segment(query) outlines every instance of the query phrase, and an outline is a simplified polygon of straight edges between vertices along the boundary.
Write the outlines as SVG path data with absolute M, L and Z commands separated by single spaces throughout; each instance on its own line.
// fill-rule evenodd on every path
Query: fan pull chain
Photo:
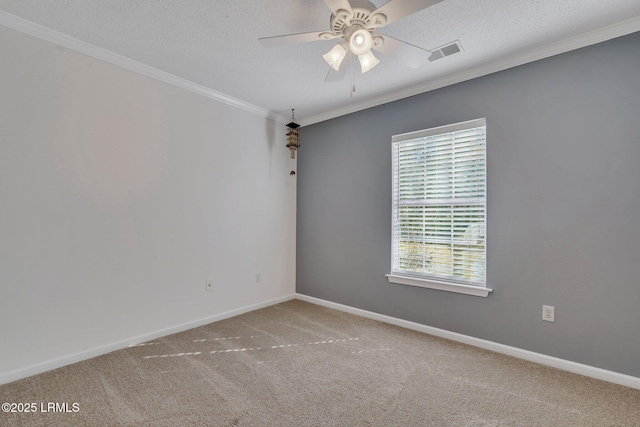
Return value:
M 352 55 L 351 58 L 351 82 L 350 99 L 351 97 L 352 99 L 356 89 L 355 84 L 355 65 L 356 67 L 355 60 L 355 56 Z

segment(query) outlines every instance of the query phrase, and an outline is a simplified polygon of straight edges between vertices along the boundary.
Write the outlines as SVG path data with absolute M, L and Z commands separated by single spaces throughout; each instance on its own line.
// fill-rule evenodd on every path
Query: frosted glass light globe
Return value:
M 328 64 L 335 70 L 338 71 L 340 67 L 341 62 L 342 62 L 346 55 L 346 49 L 342 45 L 338 44 L 327 53 L 323 57 Z
M 357 29 L 352 35 L 349 42 L 349 46 L 352 53 L 356 55 L 360 55 L 365 53 L 371 49 L 373 43 L 371 33 L 364 29 Z

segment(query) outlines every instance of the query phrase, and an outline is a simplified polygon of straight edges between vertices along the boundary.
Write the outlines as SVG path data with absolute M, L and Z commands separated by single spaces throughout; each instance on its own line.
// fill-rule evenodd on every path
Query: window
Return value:
M 392 248 L 391 271 L 388 277 L 391 282 L 432 288 L 486 297 L 491 290 L 486 287 L 485 275 L 486 267 L 485 255 L 486 205 L 486 125 L 485 118 L 462 123 L 394 136 L 392 140 L 392 173 L 393 177 L 392 206 Z

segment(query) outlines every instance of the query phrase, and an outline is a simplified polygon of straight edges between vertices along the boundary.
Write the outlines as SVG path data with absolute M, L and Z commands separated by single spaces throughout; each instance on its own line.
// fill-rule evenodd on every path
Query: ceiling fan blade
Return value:
M 376 46 L 374 42 L 373 50 L 374 49 L 401 61 L 412 68 L 417 68 L 429 61 L 432 52 L 428 50 L 412 45 L 408 43 L 391 37 L 386 35 L 378 34 L 375 37 L 381 37 L 384 42 L 380 45 Z
M 444 0 L 391 0 L 373 12 L 373 14 L 380 13 L 386 15 L 386 21 L 384 25 L 389 24 L 421 10 L 436 4 Z
M 323 0 L 331 10 L 335 16 L 345 19 L 349 16 L 354 15 L 350 4 L 348 0 Z M 337 13 L 342 9 L 348 13 L 347 17 L 343 16 L 339 16 L 342 14 Z
M 338 72 L 331 67 L 329 67 L 329 70 L 325 79 L 325 82 L 329 83 L 334 82 L 342 81 L 345 77 L 351 67 L 352 63 L 352 53 L 348 52 L 342 62 L 340 66 Z
M 321 31 L 317 32 L 301 33 L 261 38 L 258 41 L 265 47 L 270 48 L 310 42 L 316 41 L 327 40 L 339 37 L 339 36 L 327 31 Z

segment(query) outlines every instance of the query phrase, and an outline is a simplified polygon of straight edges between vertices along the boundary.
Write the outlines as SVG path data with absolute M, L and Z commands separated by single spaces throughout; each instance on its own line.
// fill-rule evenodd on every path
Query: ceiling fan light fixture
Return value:
M 329 31 L 306 32 L 258 39 L 264 47 L 273 47 L 333 39 L 338 39 L 338 44 L 322 56 L 331 68 L 324 81 L 329 82 L 343 80 L 349 69 L 355 71 L 355 56 L 357 56 L 361 66 L 361 72 L 365 73 L 374 68 L 380 61 L 372 54 L 373 49 L 400 60 L 410 67 L 416 68 L 429 61 L 462 51 L 457 40 L 454 46 L 444 46 L 432 51 L 418 47 L 392 37 L 374 33 L 380 28 L 439 3 L 444 0 L 386 0 L 384 5 L 377 7 L 372 0 L 323 0 L 331 11 Z M 352 89 L 355 76 L 352 72 Z
M 355 31 L 351 36 L 349 42 L 349 47 L 352 53 L 359 56 L 366 53 L 372 48 L 373 42 L 371 33 L 367 30 L 362 28 Z
M 376 66 L 380 62 L 373 54 L 370 50 L 365 53 L 358 55 L 359 63 L 360 61 L 361 69 L 363 74 L 367 72 Z
M 345 48 L 342 45 L 338 44 L 332 48 L 329 52 L 323 55 L 323 57 L 328 64 L 335 70 L 338 71 L 342 62 L 345 57 L 347 52 Z

